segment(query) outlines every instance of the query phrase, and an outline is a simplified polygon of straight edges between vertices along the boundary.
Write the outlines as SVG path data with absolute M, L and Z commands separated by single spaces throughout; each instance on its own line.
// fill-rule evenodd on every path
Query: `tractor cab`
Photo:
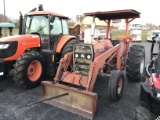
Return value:
M 68 23 L 69 17 L 52 12 L 48 11 L 44 11 L 42 4 L 38 5 L 38 11 L 37 8 L 34 8 L 29 12 L 23 16 L 22 15 L 20 12 L 20 21 L 19 34 L 24 35 L 24 34 L 26 35 L 35 34 L 39 36 L 41 41 L 41 48 L 44 49 L 56 49 L 56 45 L 58 44 L 54 44 L 56 40 L 58 42 L 60 38 L 61 39 L 62 35 L 64 37 L 70 35 L 74 36 L 77 38 L 79 37 L 80 31 L 80 25 L 77 25 L 73 28 L 69 28 Z
M 68 22 L 67 23 L 68 17 L 64 16 L 51 12 L 42 11 L 38 11 L 36 12 L 32 12 L 27 14 L 26 18 L 25 25 L 24 33 L 27 34 L 38 34 L 40 36 L 41 40 L 42 49 L 50 49 L 54 47 L 53 45 L 54 45 L 53 43 L 61 37 L 63 36 L 61 35 L 69 35 Z

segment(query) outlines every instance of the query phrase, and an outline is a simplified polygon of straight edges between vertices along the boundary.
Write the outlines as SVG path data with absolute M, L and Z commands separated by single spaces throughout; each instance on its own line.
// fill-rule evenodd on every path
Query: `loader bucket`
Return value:
M 68 95 L 66 96 L 61 97 L 47 101 L 45 101 L 45 103 L 50 104 L 57 107 L 73 113 L 76 114 L 80 115 L 87 118 L 92 119 L 94 114 L 96 110 L 97 98 L 97 93 L 94 93 L 83 90 L 78 90 L 77 88 L 69 87 L 61 84 L 55 83 L 57 84 L 51 84 L 53 83 L 48 81 L 44 81 L 42 82 L 43 90 L 43 98 L 41 99 L 47 99 L 61 94 L 68 93 Z

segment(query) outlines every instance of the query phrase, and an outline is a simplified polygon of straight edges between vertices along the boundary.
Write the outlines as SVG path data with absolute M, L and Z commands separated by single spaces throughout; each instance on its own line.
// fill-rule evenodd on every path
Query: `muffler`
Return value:
M 42 98 L 43 100 L 51 98 L 54 96 L 62 95 L 63 94 L 68 94 L 62 97 L 59 97 L 55 99 L 51 99 L 43 102 L 65 110 L 73 113 L 76 114 L 80 115 L 86 118 L 92 119 L 94 115 L 96 110 L 97 100 L 97 93 L 89 92 L 90 91 L 81 90 L 77 88 L 71 87 L 61 84 L 58 83 L 54 84 L 51 82 L 47 81 L 43 81 L 42 83 L 43 89 L 43 96 Z

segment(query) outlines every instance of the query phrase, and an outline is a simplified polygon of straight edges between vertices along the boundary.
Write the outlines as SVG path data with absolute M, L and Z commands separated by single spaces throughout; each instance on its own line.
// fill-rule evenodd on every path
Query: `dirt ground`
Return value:
M 12 73 L 6 80 L 0 81 L 0 88 L 4 88 L 4 91 L 0 92 L 0 119 L 3 120 L 85 120 L 85 118 L 57 108 L 44 103 L 40 103 L 32 106 L 27 106 L 27 104 L 35 101 L 40 100 L 40 99 L 42 95 L 42 91 L 41 86 L 31 90 L 25 90 L 15 85 L 12 79 Z M 131 120 L 133 119 L 133 115 L 134 109 L 140 105 L 139 97 L 140 91 L 140 82 L 136 83 L 129 82 L 126 77 L 125 81 L 124 92 L 124 93 L 121 100 L 117 102 L 113 102 L 108 99 L 107 92 L 108 78 L 102 77 L 98 77 L 97 80 L 94 90 L 94 92 L 98 92 L 98 103 L 96 113 L 93 119 L 96 120 Z M 150 43 L 146 42 L 142 42 L 140 43 L 131 43 L 134 44 L 142 44 L 145 46 L 146 50 L 146 63 L 149 59 Z

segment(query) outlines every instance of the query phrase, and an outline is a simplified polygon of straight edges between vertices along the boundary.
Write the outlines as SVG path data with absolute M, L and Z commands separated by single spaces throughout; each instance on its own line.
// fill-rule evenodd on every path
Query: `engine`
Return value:
M 92 61 L 93 63 L 94 59 L 95 58 L 100 55 L 104 52 L 108 50 L 109 48 L 109 47 L 106 41 L 100 41 L 102 42 L 98 42 L 87 44 L 81 43 L 83 44 L 77 44 L 73 46 L 74 53 L 73 56 L 73 68 L 74 72 L 75 72 L 82 75 L 88 75 L 89 73 L 90 65 Z

